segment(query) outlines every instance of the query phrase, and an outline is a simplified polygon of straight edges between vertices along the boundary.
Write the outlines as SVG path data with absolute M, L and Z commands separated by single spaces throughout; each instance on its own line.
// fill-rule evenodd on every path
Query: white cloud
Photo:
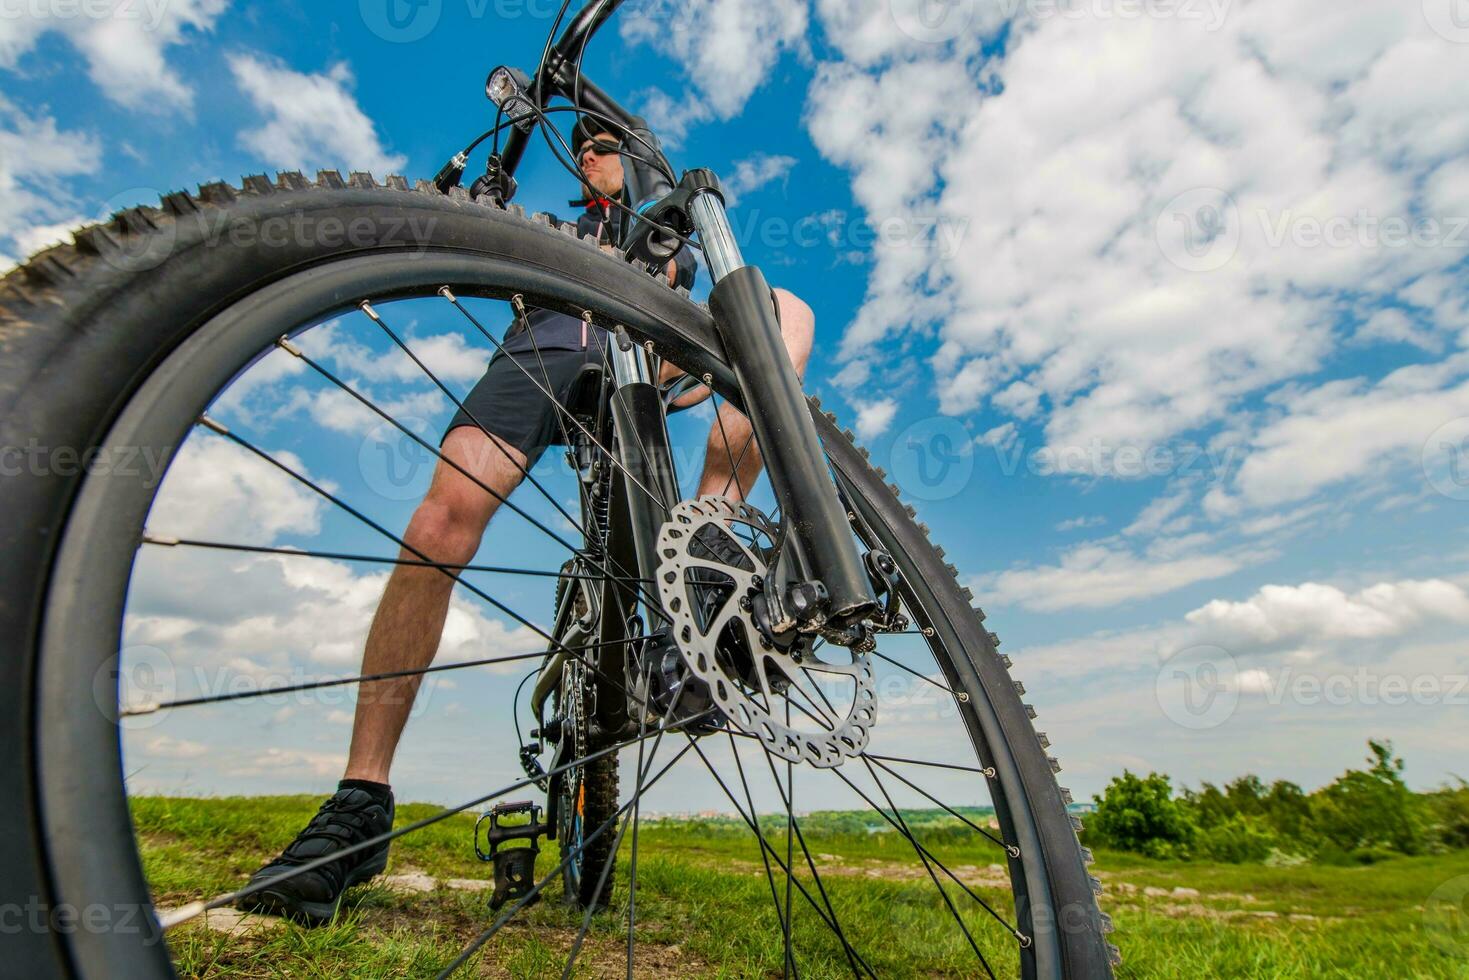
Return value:
M 839 388 L 847 390 L 858 389 L 865 385 L 871 376 L 871 362 L 861 359 L 856 359 L 847 363 L 837 374 L 832 377 L 831 382 Z
M 1390 308 L 1375 311 L 1362 325 L 1353 336 L 1353 342 L 1365 346 L 1380 342 L 1393 342 L 1410 344 L 1430 352 L 1439 352 L 1443 345 L 1443 338 L 1426 330 L 1400 309 Z
M 58 203 L 66 197 L 59 179 L 96 173 L 102 165 L 101 141 L 88 133 L 59 130 L 54 119 L 44 113 L 29 115 L 0 96 L 0 241 L 9 236 L 16 259 L 23 258 L 45 246 L 66 239 L 70 229 L 84 220 L 75 216 L 75 205 Z M 0 20 L 0 30 L 4 30 L 5 20 Z
M 856 424 L 857 434 L 864 439 L 872 439 L 880 435 L 889 428 L 897 412 L 898 404 L 894 399 L 889 398 L 867 403 L 861 403 L 857 405 L 858 414 Z
M 1334 586 L 1308 582 L 1298 586 L 1265 586 L 1245 602 L 1213 601 L 1187 614 L 1186 621 L 1211 636 L 1236 643 L 1244 641 L 1253 645 L 1306 644 L 1343 639 L 1361 639 L 1400 635 L 1419 625 L 1433 621 L 1469 623 L 1469 595 L 1458 585 L 1438 579 L 1418 581 L 1382 582 L 1351 595 Z
M 130 109 L 162 112 L 174 107 L 191 108 L 194 93 L 167 63 L 165 49 L 186 43 L 211 30 L 229 0 L 92 0 L 77 4 L 45 3 L 13 4 L 0 19 L 0 68 L 23 69 L 22 58 L 34 49 L 44 35 L 54 32 L 66 38 L 87 61 L 89 76 L 104 96 Z
M 147 740 L 145 744 L 147 756 L 171 759 L 191 759 L 201 757 L 209 753 L 209 747 L 202 743 L 190 740 L 180 739 L 165 735 L 159 735 Z
M 149 517 L 149 531 L 157 535 L 224 540 L 243 543 L 269 543 L 283 534 L 315 534 L 319 528 L 327 501 L 264 460 L 212 433 L 199 432 L 185 443 L 172 462 Z M 291 452 L 277 450 L 272 454 L 286 465 L 305 475 L 305 468 L 300 458 Z
M 223 761 L 219 763 L 226 775 L 239 778 L 250 778 L 277 777 L 282 773 L 306 773 L 318 778 L 339 776 L 348 760 L 345 753 L 306 751 L 269 746 L 237 761 Z
M 878 243 L 865 301 L 843 340 L 847 356 L 867 351 L 891 334 L 938 329 L 942 345 L 933 363 L 940 408 L 959 415 L 990 406 L 1026 417 L 1048 403 L 1045 433 L 1050 446 L 1154 445 L 1230 417 L 1246 397 L 1318 368 L 1330 357 L 1341 308 L 1404 307 L 1425 336 L 1465 329 L 1463 283 L 1449 273 L 1464 251 L 1434 243 L 1393 246 L 1372 230 L 1397 217 L 1450 217 L 1463 192 L 1462 168 L 1449 163 L 1469 151 L 1469 104 L 1457 96 L 1469 81 L 1469 58 L 1432 33 L 1416 10 L 1392 0 L 1357 3 L 1234 4 L 1215 31 L 1190 18 L 1092 16 L 1089 12 L 1016 21 L 1003 59 L 984 63 L 962 39 L 914 46 L 883 3 L 836 4 L 817 7 L 850 61 L 820 65 L 808 95 L 807 126 L 823 155 L 852 172 L 853 192 L 871 221 L 936 219 L 964 232 L 955 251 Z M 1346 240 L 1338 247 L 1310 242 L 1310 229 L 1334 225 Z M 1189 248 L 1219 261 L 1192 272 Z M 1209 242 L 1238 239 L 1235 252 L 1209 253 Z M 1363 339 L 1395 328 L 1381 320 Z
M 987 34 L 1000 26 L 1008 9 L 1013 9 L 1017 4 L 994 0 L 969 0 L 959 3 L 934 4 L 931 0 L 817 0 L 816 6 L 830 42 L 837 46 L 848 60 L 865 67 L 893 58 L 933 52 L 935 46 L 943 46 L 960 56 L 971 54 Z
M 680 62 L 690 83 L 690 89 L 676 100 L 663 93 L 644 93 L 642 110 L 657 131 L 675 144 L 692 124 L 712 119 L 729 119 L 739 113 L 785 51 L 803 45 L 809 17 L 805 0 L 778 0 L 753 5 L 742 0 L 653 0 L 619 21 L 622 38 L 628 44 L 645 43 Z
M 738 203 L 739 198 L 771 183 L 784 180 L 798 161 L 792 156 L 757 153 L 734 163 L 732 173 L 722 179 L 722 188 L 728 205 L 733 206 Z
M 354 338 L 342 321 L 332 321 L 302 335 L 297 342 L 312 357 L 329 365 L 338 372 L 371 381 L 426 381 L 424 370 L 395 346 L 378 353 Z M 414 354 L 445 383 L 466 383 L 479 379 L 494 351 L 488 346 L 474 346 L 465 332 L 449 332 L 438 334 L 421 334 L 410 326 L 401 336 Z
M 1018 567 L 980 577 L 971 582 L 975 592 L 982 592 L 987 603 L 1022 607 L 1045 612 L 1076 608 L 1104 608 L 1166 593 L 1202 581 L 1223 577 L 1246 565 L 1253 557 L 1237 553 L 1205 553 L 1189 547 L 1174 547 L 1176 542 L 1156 541 L 1148 552 L 1141 554 L 1113 544 L 1088 542 L 1064 551 L 1058 564 Z
M 1100 515 L 1090 515 L 1088 516 L 1080 516 L 1064 520 L 1055 525 L 1055 529 L 1059 532 L 1063 532 L 1099 526 L 1105 524 L 1107 519 Z
M 976 443 L 991 446 L 999 452 L 1005 452 L 1014 446 L 1019 437 L 1017 428 L 1014 422 L 1005 422 L 984 432 L 975 439 Z
M 1128 670 L 1153 669 L 1182 650 L 1202 645 L 1222 646 L 1245 669 L 1274 669 L 1289 664 L 1323 668 L 1352 654 L 1382 655 L 1394 642 L 1428 642 L 1434 630 L 1469 623 L 1469 594 L 1462 585 L 1438 579 L 1379 582 L 1352 593 L 1329 584 L 1266 585 L 1242 601 L 1215 599 L 1177 619 L 1155 625 L 1023 648 L 1012 653 L 1027 677 L 1043 676 L 1072 682 L 1091 675 L 1123 676 Z
M 690 129 L 699 124 L 714 118 L 713 113 L 703 101 L 690 93 L 677 100 L 658 89 L 647 89 L 635 95 L 635 103 L 651 129 L 665 146 L 672 148 L 680 146 Z
M 1401 368 L 1374 385 L 1362 379 L 1339 380 L 1284 394 L 1278 400 L 1285 414 L 1262 427 L 1254 437 L 1234 483 L 1237 496 L 1250 505 L 1260 507 L 1301 500 L 1345 480 L 1402 471 L 1418 474 L 1422 449 L 1432 433 L 1446 422 L 1469 415 L 1469 355 L 1459 355 L 1437 365 Z M 1227 511 L 1229 500 L 1218 500 L 1215 507 Z
M 1164 495 L 1151 502 L 1122 533 L 1130 535 L 1153 535 L 1166 528 L 1175 532 L 1183 530 L 1187 523 L 1187 518 L 1178 518 L 1179 513 L 1191 500 L 1192 494 L 1188 487 L 1182 487 Z
M 241 144 L 271 166 L 292 169 L 340 168 L 371 171 L 380 174 L 399 172 L 407 161 L 403 155 L 389 153 L 383 148 L 372 120 L 362 111 L 351 91 L 353 76 L 346 63 L 338 63 L 321 74 L 306 74 L 255 56 L 236 53 L 227 60 L 237 84 L 266 119 L 263 126 L 240 133 Z

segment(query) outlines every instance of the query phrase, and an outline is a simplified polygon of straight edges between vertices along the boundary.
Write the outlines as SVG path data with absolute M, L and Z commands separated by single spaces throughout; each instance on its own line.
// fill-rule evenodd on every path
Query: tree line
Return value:
M 1198 789 L 1175 790 L 1168 775 L 1152 772 L 1143 777 L 1128 771 L 1113 779 L 1101 795 L 1093 797 L 1096 812 L 1087 819 L 1082 839 L 1090 846 L 1129 851 L 1159 858 L 1287 865 L 1310 861 L 1329 864 L 1369 863 L 1386 858 L 1469 848 L 1469 782 L 1455 776 L 1456 783 L 1428 793 L 1414 793 L 1402 779 L 1404 764 L 1389 741 L 1369 740 L 1366 769 L 1350 769 L 1332 782 L 1310 793 L 1290 781 L 1278 780 L 1267 785 L 1256 775 L 1244 775 L 1220 787 L 1205 781 Z

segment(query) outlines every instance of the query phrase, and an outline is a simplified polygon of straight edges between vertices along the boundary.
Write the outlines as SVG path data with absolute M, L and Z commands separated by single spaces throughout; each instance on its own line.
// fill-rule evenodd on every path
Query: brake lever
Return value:
M 722 196 L 717 178 L 712 171 L 702 168 L 685 172 L 677 188 L 661 198 L 641 205 L 638 209 L 639 218 L 622 246 L 628 261 L 640 264 L 653 273 L 664 266 L 681 248 L 683 241 L 665 232 L 664 228 L 670 229 L 686 239 L 693 235 L 694 227 L 689 208 L 694 197 L 701 193 L 714 193 Z

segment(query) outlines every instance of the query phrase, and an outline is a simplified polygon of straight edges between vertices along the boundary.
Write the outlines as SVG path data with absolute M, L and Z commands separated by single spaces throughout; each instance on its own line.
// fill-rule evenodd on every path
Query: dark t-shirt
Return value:
M 607 332 L 576 317 L 543 309 L 529 309 L 526 317 L 530 330 L 525 330 L 517 319 L 506 330 L 503 347 L 506 352 L 523 352 L 538 348 L 542 350 L 579 350 L 600 344 L 605 348 L 607 341 Z M 577 232 L 580 237 L 592 236 L 600 244 L 621 244 L 628 219 L 627 213 L 600 201 L 592 201 L 577 219 Z M 685 243 L 672 260 L 679 270 L 678 280 L 681 285 L 691 285 L 697 272 L 697 261 L 691 248 Z

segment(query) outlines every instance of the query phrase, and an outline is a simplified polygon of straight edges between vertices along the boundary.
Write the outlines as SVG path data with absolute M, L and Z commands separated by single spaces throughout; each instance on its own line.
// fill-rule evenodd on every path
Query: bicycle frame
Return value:
M 851 534 L 848 516 L 831 476 L 799 380 L 787 354 L 772 293 L 759 269 L 745 263 L 728 221 L 717 179 L 709 170 L 686 174 L 679 191 L 687 196 L 687 217 L 698 236 L 715 283 L 709 308 L 744 397 L 744 405 L 785 520 L 787 547 L 778 568 L 776 587 L 768 592 L 771 623 L 779 630 L 842 630 L 877 610 L 871 580 Z M 664 516 L 678 499 L 664 411 L 650 352 L 622 341 L 612 355 L 616 387 L 611 401 L 623 473 L 634 474 L 664 500 L 624 486 L 625 518 L 637 553 L 632 565 L 645 580 L 655 580 L 658 562 L 652 546 Z M 656 140 L 644 125 L 581 73 L 575 58 L 623 0 L 590 0 L 548 52 L 529 93 L 542 112 L 557 95 L 644 137 L 661 159 Z M 674 193 L 666 178 L 635 162 L 629 171 L 629 195 L 641 211 Z M 497 164 L 513 177 L 531 134 L 514 127 Z

